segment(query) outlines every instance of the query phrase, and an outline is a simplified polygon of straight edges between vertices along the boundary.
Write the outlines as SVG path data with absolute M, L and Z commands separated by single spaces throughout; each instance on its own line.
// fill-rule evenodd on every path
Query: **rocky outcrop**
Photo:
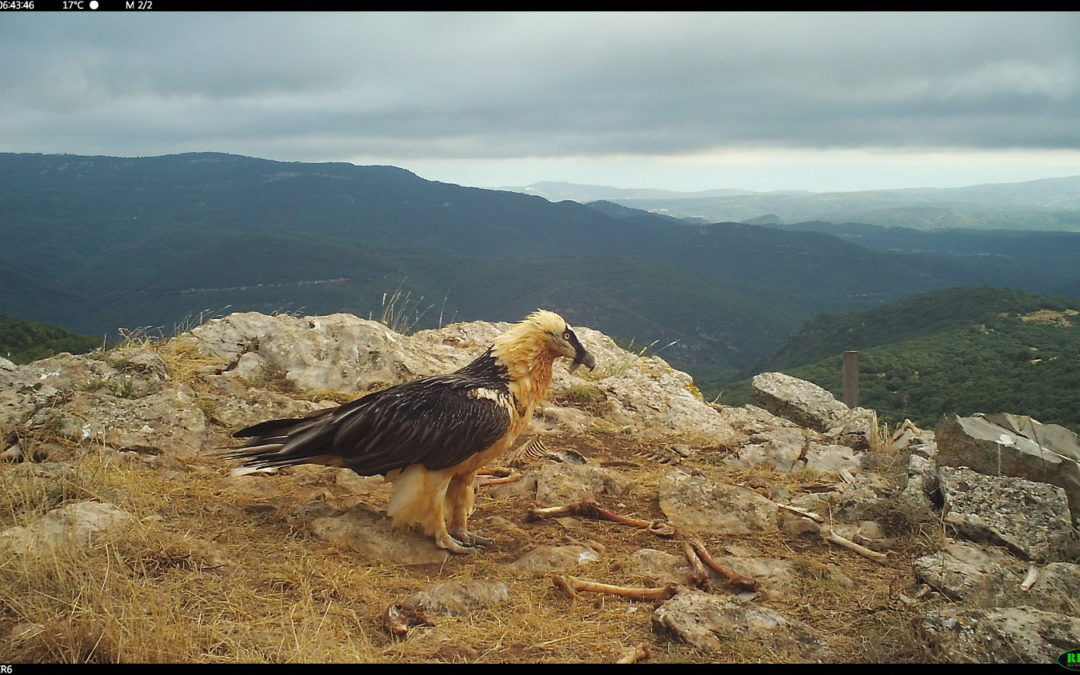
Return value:
M 345 314 L 312 317 L 270 316 L 248 311 L 212 320 L 175 339 L 189 343 L 201 353 L 221 360 L 223 375 L 243 378 L 255 386 L 269 378 L 283 381 L 300 390 L 367 393 L 412 379 L 454 370 L 468 363 L 511 324 L 476 321 L 401 336 L 382 324 Z M 688 374 L 673 369 L 658 356 L 645 357 L 626 351 L 600 332 L 582 326 L 576 333 L 596 359 L 597 369 L 570 374 L 562 365 L 555 368 L 552 396 L 533 422 L 532 431 L 582 432 L 590 424 L 650 438 L 673 436 L 716 443 L 738 439 L 716 410 L 704 402 Z M 590 399 L 592 415 L 586 420 L 572 411 L 560 414 L 558 401 L 577 397 Z
M 751 380 L 755 398 L 770 412 L 790 420 L 801 426 L 824 433 L 827 438 L 843 445 L 863 450 L 869 447 L 871 434 L 876 433 L 878 419 L 873 411 L 862 408 L 850 408 L 835 399 L 831 393 L 818 386 L 782 373 L 769 372 L 757 375 Z
M 921 624 L 922 633 L 930 645 L 943 661 L 950 663 L 1053 663 L 1058 655 L 1080 642 L 1080 618 L 1036 609 L 1023 608 L 969 609 L 945 609 L 929 612 Z
M 1000 414 L 965 417 L 953 416 L 940 423 L 935 431 L 938 450 L 937 462 L 939 466 L 963 466 L 987 475 L 1020 477 L 1033 481 L 1048 483 L 1063 488 L 1068 499 L 1073 519 L 1080 518 L 1080 447 L 1075 434 L 1057 425 L 1044 425 L 1026 416 Z
M 989 476 L 964 468 L 940 467 L 939 472 L 940 487 L 945 503 L 945 522 L 954 526 L 960 534 L 971 540 L 1003 545 L 1022 558 L 1044 562 L 1062 559 L 1074 534 L 1070 520 L 1064 490 L 1053 485 L 1016 478 Z

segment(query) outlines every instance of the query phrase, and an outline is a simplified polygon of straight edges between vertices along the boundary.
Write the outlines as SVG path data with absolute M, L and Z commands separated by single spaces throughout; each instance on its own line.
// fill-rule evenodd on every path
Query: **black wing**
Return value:
M 244 447 L 227 457 L 247 459 L 247 466 L 258 467 L 286 466 L 310 462 L 331 463 L 330 459 L 340 459 L 340 463 L 362 475 L 377 475 L 418 463 L 433 471 L 450 467 L 488 448 L 508 431 L 510 420 L 509 408 L 499 400 L 509 396 L 504 386 L 494 386 L 452 374 L 421 379 L 376 392 L 333 409 L 304 418 L 266 421 L 238 432 L 234 436 L 251 438 Z

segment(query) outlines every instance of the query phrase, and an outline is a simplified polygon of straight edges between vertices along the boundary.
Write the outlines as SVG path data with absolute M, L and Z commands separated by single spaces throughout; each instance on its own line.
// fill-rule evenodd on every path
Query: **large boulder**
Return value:
M 477 321 L 403 335 L 378 322 L 346 314 L 301 317 L 244 312 L 212 320 L 175 339 L 189 342 L 202 354 L 221 360 L 225 376 L 240 377 L 256 386 L 265 382 L 282 383 L 299 391 L 365 393 L 426 376 L 455 371 L 478 355 L 512 324 Z M 532 434 L 548 431 L 577 432 L 585 430 L 582 416 L 559 412 L 559 401 L 587 401 L 589 420 L 601 429 L 625 431 L 648 439 L 675 436 L 708 444 L 736 443 L 743 438 L 702 397 L 689 375 L 673 368 L 657 356 L 646 357 L 625 350 L 604 334 L 586 327 L 574 327 L 580 339 L 596 359 L 596 370 L 581 369 L 571 374 L 563 364 L 555 366 L 551 394 L 530 427 Z
M 871 435 L 877 431 L 877 415 L 871 410 L 860 408 L 849 408 L 824 389 L 812 383 L 778 372 L 769 372 L 756 375 L 752 381 L 753 392 L 758 401 L 770 412 L 805 427 L 824 433 L 827 439 L 861 450 L 869 447 Z
M 938 472 L 940 487 L 945 503 L 945 522 L 956 527 L 960 534 L 968 539 L 1002 545 L 1024 559 L 1040 561 L 1061 560 L 1066 552 L 1074 532 L 1070 519 L 1064 491 L 1053 485 L 1012 477 L 987 476 L 962 467 L 941 467 Z
M 947 608 L 928 612 L 919 625 L 927 644 L 939 660 L 946 663 L 1052 663 L 1064 651 L 1080 643 L 1080 618 L 1026 607 L 986 609 L 978 608 L 957 609 Z
M 1064 428 L 1056 425 L 1045 425 L 1025 416 L 1000 414 L 996 415 L 953 416 L 942 421 L 935 430 L 938 451 L 937 462 L 939 466 L 963 466 L 988 475 L 1021 477 L 1028 480 L 1049 483 L 1064 489 L 1073 519 L 1080 519 L 1080 451 L 1076 435 Z

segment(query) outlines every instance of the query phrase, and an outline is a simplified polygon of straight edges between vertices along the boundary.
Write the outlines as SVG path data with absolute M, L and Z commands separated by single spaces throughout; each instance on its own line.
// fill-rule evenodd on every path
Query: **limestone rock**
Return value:
M 1039 569 L 1037 581 L 1027 592 L 1020 588 L 1027 571 L 1027 565 L 998 549 L 959 541 L 949 543 L 943 550 L 918 559 L 912 564 L 917 580 L 927 584 L 950 599 L 966 607 L 983 608 L 1017 606 L 1028 606 L 1047 611 L 1076 615 L 1077 606 L 1075 598 L 1080 591 L 1080 565 L 1069 563 L 1051 563 Z
M 696 532 L 709 532 L 729 534 L 745 534 L 774 530 L 776 525 L 777 504 L 746 488 L 715 483 L 702 474 L 695 475 L 676 469 L 663 474 L 659 487 L 659 505 L 671 524 L 678 528 Z
M 655 631 L 670 635 L 699 649 L 714 654 L 722 653 L 729 657 L 734 655 L 738 661 L 799 662 L 813 662 L 823 658 L 825 644 L 809 628 L 799 621 L 787 618 L 772 610 L 757 604 L 739 604 L 725 597 L 704 593 L 696 590 L 677 594 L 653 611 L 653 626 Z
M 808 469 L 825 473 L 839 473 L 842 469 L 854 473 L 862 468 L 862 457 L 848 446 L 822 443 L 817 433 L 806 429 L 780 427 L 762 431 L 751 436 L 746 444 L 739 447 L 735 454 L 722 460 L 725 465 L 751 467 L 763 463 L 778 471 L 785 472 L 801 469 Z
M 599 554 L 591 548 L 578 545 L 558 546 L 544 545 L 532 549 L 513 562 L 507 565 L 513 569 L 542 572 L 556 570 L 568 569 L 599 560 Z
M 187 386 L 170 384 L 159 391 L 139 398 L 121 398 L 107 394 L 78 392 L 51 422 L 42 420 L 40 424 L 52 424 L 56 433 L 73 441 L 106 446 L 117 450 L 178 456 L 193 456 L 202 445 L 207 431 L 205 415 L 196 403 L 194 394 Z M 40 416 L 56 411 L 41 411 L 30 421 L 33 428 Z
M 935 429 L 938 452 L 938 466 L 965 466 L 975 471 L 989 475 L 1021 477 L 1028 480 L 1049 483 L 1065 489 L 1073 520 L 1080 519 L 1080 462 L 1077 458 L 1077 439 L 1075 434 L 1057 425 L 1044 425 L 1028 417 L 1012 415 L 977 415 L 969 417 L 952 416 L 941 423 Z
M 475 580 L 471 579 L 435 584 L 409 596 L 403 601 L 404 605 L 419 607 L 430 615 L 441 616 L 467 616 L 472 610 L 495 605 L 509 599 L 509 589 L 504 582 L 492 580 Z
M 595 499 L 602 494 L 622 494 L 625 480 L 619 473 L 606 468 L 588 464 L 582 465 L 560 464 L 544 464 L 537 472 L 536 502 L 538 506 L 553 506 L 573 504 L 588 499 Z
M 850 409 L 838 400 L 828 391 L 812 383 L 779 372 L 770 372 L 756 375 L 752 381 L 754 394 L 760 403 L 773 414 L 786 418 L 797 424 L 823 433 L 840 444 L 861 450 L 869 448 L 869 436 L 876 431 L 877 419 L 873 411 L 861 408 Z
M 368 559 L 408 564 L 442 563 L 449 557 L 447 551 L 437 548 L 431 538 L 412 532 L 403 532 L 392 529 L 390 521 L 384 514 L 375 512 L 363 505 L 359 505 L 343 513 L 334 516 L 320 517 L 311 521 L 311 531 L 318 537 L 348 548 Z
M 1053 663 L 1060 653 L 1080 643 L 1080 618 L 1026 607 L 987 609 L 973 608 L 955 609 L 949 608 L 927 612 L 920 626 L 927 642 L 939 660 L 949 663 Z
M 201 352 L 223 360 L 225 377 L 242 377 L 257 385 L 260 380 L 276 379 L 302 390 L 325 390 L 364 393 L 425 376 L 450 372 L 474 359 L 511 324 L 476 321 L 402 336 L 379 323 L 344 314 L 302 317 L 244 312 L 209 321 L 180 337 L 193 339 Z M 573 387 L 594 390 L 605 403 L 592 412 L 609 429 L 622 427 L 646 438 L 682 435 L 712 442 L 729 442 L 736 438 L 730 424 L 701 399 L 690 376 L 674 369 L 658 357 L 643 357 L 618 347 L 609 337 L 586 327 L 574 327 L 580 338 L 597 360 L 597 370 L 569 373 L 564 365 L 555 367 L 551 399 Z M 540 409 L 531 427 L 532 432 L 555 431 L 581 431 L 583 417 L 559 411 L 560 406 L 549 400 L 551 415 Z
M 82 501 L 68 504 L 49 512 L 44 516 L 26 526 L 17 526 L 0 532 L 0 546 L 20 554 L 40 553 L 57 550 L 71 546 L 82 547 L 91 544 L 100 533 L 121 528 L 134 522 L 134 516 L 112 504 L 90 501 Z
M 634 552 L 629 559 L 631 569 L 637 574 L 658 585 L 662 585 L 670 583 L 683 584 L 689 583 L 692 571 L 685 557 L 677 556 L 660 550 L 645 548 Z
M 1021 557 L 1037 561 L 1060 560 L 1074 534 L 1070 519 L 1064 490 L 1055 486 L 1019 478 L 988 476 L 966 468 L 940 467 L 939 479 L 946 507 L 945 522 L 955 526 L 960 534 L 969 539 L 1003 545 Z

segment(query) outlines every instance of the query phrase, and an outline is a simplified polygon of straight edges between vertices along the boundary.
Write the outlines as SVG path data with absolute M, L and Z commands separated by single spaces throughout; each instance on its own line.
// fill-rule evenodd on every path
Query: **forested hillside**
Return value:
M 45 325 L 6 316 L 0 314 L 0 356 L 17 364 L 26 363 L 64 351 L 77 354 L 86 352 L 103 345 L 103 340 L 97 337 L 73 334 L 57 326 Z
M 244 310 L 314 314 L 344 312 L 379 318 L 389 296 L 404 299 L 394 311 L 410 313 L 412 328 L 429 328 L 453 320 L 516 320 L 539 306 L 559 311 L 573 323 L 590 326 L 640 345 L 668 345 L 662 356 L 696 377 L 704 389 L 723 385 L 774 350 L 792 329 L 819 312 L 867 308 L 927 291 L 961 285 L 995 284 L 1048 293 L 1076 280 L 1075 265 L 950 252 L 877 250 L 822 232 L 793 231 L 736 223 L 692 224 L 623 207 L 595 206 L 429 181 L 397 167 L 279 162 L 211 152 L 157 157 L 133 158 L 0 154 L 0 310 L 10 316 L 62 326 L 73 332 L 116 336 L 119 330 L 148 327 L 165 335 L 215 315 Z
M 877 410 L 887 422 L 897 423 L 908 417 L 924 428 L 933 427 L 944 415 L 983 412 L 1018 412 L 1080 430 L 1080 301 L 1007 289 L 982 287 L 960 288 L 926 294 L 870 310 L 816 317 L 797 330 L 771 358 L 761 363 L 756 370 L 779 370 L 816 383 L 840 396 L 843 350 L 859 350 L 860 405 Z M 750 401 L 748 380 L 728 386 L 720 402 L 734 403 Z

